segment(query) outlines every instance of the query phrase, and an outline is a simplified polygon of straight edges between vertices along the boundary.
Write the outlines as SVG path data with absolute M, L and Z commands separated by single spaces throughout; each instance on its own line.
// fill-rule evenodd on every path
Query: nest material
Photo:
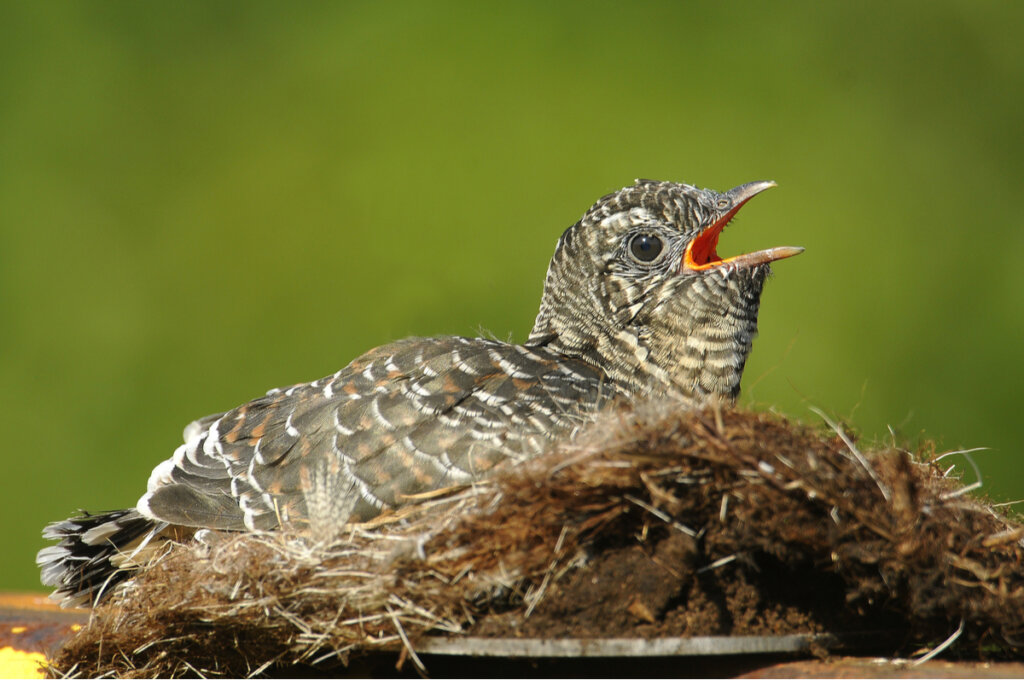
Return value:
M 483 483 L 415 499 L 410 506 L 365 525 L 337 527 L 324 517 L 305 533 L 210 534 L 197 543 L 177 544 L 95 612 L 92 622 L 62 648 L 52 661 L 52 674 L 138 676 L 247 676 L 304 664 L 328 669 L 374 649 L 399 650 L 419 666 L 415 644 L 426 635 L 561 637 L 641 637 L 889 630 L 893 652 L 941 641 L 960 626 L 957 647 L 965 654 L 1012 652 L 1024 632 L 1024 527 L 963 492 L 967 489 L 933 464 L 894 448 L 861 453 L 839 428 L 827 435 L 773 415 L 729 410 L 694 412 L 648 407 L 610 413 L 572 441 Z

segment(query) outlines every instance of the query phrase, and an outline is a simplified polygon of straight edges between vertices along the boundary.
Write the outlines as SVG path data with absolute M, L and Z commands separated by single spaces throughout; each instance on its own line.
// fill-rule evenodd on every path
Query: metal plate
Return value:
M 457 638 L 423 638 L 414 645 L 418 653 L 443 655 L 485 657 L 525 658 L 702 656 L 802 652 L 809 651 L 812 646 L 830 648 L 838 644 L 837 636 L 826 634 L 797 634 L 781 636 L 703 636 L 699 637 L 642 639 L 634 638 L 573 639 Z

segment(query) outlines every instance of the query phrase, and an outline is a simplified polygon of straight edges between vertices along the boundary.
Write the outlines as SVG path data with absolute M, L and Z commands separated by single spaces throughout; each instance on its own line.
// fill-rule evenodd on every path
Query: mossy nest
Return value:
M 92 676 L 245 676 L 279 672 L 339 672 L 338 666 L 373 651 L 390 650 L 419 665 L 416 649 L 426 636 L 561 638 L 653 637 L 885 631 L 889 653 L 905 653 L 941 642 L 960 630 L 952 649 L 963 656 L 1013 655 L 1024 638 L 1024 526 L 979 499 L 935 462 L 935 452 L 884 448 L 862 451 L 840 429 L 818 430 L 774 415 L 712 408 L 694 412 L 662 405 L 610 412 L 549 454 L 511 467 L 486 482 L 411 499 L 411 505 L 368 524 L 255 534 L 217 533 L 173 547 L 95 610 L 92 620 L 53 657 L 50 673 Z

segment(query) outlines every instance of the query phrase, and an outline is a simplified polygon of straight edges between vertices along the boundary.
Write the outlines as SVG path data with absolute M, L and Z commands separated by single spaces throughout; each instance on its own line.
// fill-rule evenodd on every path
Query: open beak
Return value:
M 745 203 L 761 192 L 777 185 L 772 181 L 761 181 L 744 184 L 725 192 L 722 196 L 729 200 L 731 207 L 712 224 L 695 237 L 688 245 L 682 258 L 681 271 L 688 270 L 700 271 L 727 265 L 737 268 L 747 268 L 794 256 L 802 252 L 804 248 L 786 246 L 773 248 L 721 259 L 716 250 L 720 234 L 725 227 Z

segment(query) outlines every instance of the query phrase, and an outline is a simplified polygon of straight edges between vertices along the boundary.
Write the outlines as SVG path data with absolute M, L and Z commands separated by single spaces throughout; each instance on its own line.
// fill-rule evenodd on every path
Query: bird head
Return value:
M 638 180 L 635 184 L 600 199 L 559 240 L 547 274 L 540 311 L 528 343 L 542 344 L 602 367 L 618 390 L 637 397 L 672 391 L 702 402 L 713 395 L 734 400 L 756 329 L 760 296 L 771 262 L 798 254 L 803 248 L 779 247 L 723 258 L 716 252 L 721 233 L 747 200 L 776 184 L 767 181 L 748 183 L 722 193 L 678 183 Z

